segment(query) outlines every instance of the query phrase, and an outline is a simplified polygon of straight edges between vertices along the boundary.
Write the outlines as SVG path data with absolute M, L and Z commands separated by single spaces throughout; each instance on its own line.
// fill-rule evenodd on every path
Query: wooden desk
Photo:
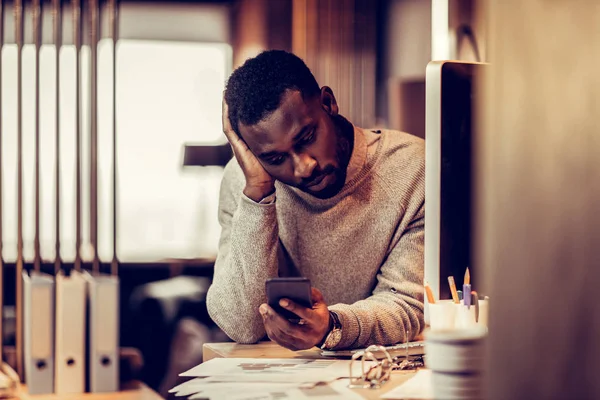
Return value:
M 21 400 L 77 400 L 81 399 L 88 400 L 162 400 L 162 397 L 142 383 L 136 383 L 132 383 L 119 392 L 113 393 L 102 393 L 94 394 L 90 393 L 78 394 L 64 394 L 60 395 L 56 394 L 40 395 L 29 395 L 26 390 L 26 386 L 22 386 L 21 389 L 18 393 L 18 398 Z
M 206 343 L 203 347 L 203 360 L 204 362 L 214 358 L 325 358 L 320 355 L 320 350 L 316 348 L 309 350 L 294 352 L 280 346 L 273 342 L 268 341 L 252 345 L 242 345 L 230 342 L 226 343 Z M 374 390 L 370 389 L 355 389 L 364 399 L 378 399 L 384 394 L 403 383 L 414 375 L 416 371 L 394 371 L 390 381 L 383 385 L 381 389 Z

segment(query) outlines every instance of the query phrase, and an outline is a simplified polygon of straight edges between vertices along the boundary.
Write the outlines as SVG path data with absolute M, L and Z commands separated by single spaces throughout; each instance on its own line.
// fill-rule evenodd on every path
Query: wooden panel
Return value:
M 273 1 L 271 0 L 268 5 L 268 22 L 269 30 L 268 34 L 269 48 L 272 49 L 279 49 L 289 51 L 291 51 L 292 21 L 292 0 L 281 0 Z
M 248 58 L 252 58 L 268 48 L 268 28 L 267 19 L 268 15 L 267 10 L 268 5 L 267 0 L 239 0 L 235 5 L 232 12 L 232 18 L 235 22 L 233 26 L 234 36 L 233 42 L 234 56 L 233 63 L 235 68 L 241 66 Z
M 600 107 L 600 2 L 583 0 L 488 0 L 490 75 L 486 82 L 486 96 L 482 113 L 482 141 L 478 144 L 477 243 L 477 261 L 484 267 L 491 300 L 489 355 L 489 387 L 491 399 L 571 399 L 600 398 L 600 381 L 597 370 L 600 353 L 600 304 L 593 298 L 600 283 L 600 214 L 597 210 L 600 203 L 600 132 L 598 120 Z
M 388 104 L 389 110 L 389 121 L 388 128 L 404 131 L 425 139 L 426 101 L 426 88 L 425 79 L 390 79 L 388 86 L 389 100 Z
M 331 86 L 340 107 L 340 113 L 357 125 L 367 127 L 374 125 L 375 117 L 376 10 L 377 2 L 368 0 L 293 0 L 292 51 L 306 62 L 321 86 Z
M 233 36 L 234 68 L 241 66 L 248 59 L 254 57 L 263 51 L 270 49 L 279 49 L 290 51 L 291 47 L 292 0 L 236 0 L 231 9 L 231 15 Z

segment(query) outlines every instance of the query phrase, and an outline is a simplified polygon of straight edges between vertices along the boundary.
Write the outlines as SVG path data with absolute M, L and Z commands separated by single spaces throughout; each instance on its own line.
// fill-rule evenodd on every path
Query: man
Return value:
M 236 157 L 226 166 L 221 187 L 219 218 L 222 229 L 213 283 L 208 292 L 207 303 L 210 315 L 229 337 L 240 343 L 255 343 L 265 336 L 291 350 L 307 349 L 317 345 L 327 349 L 358 348 L 374 344 L 387 345 L 413 339 L 423 328 L 424 162 L 424 141 L 401 132 L 365 130 L 354 126 L 339 114 L 335 96 L 329 87 L 319 87 L 313 75 L 301 59 L 285 51 L 267 51 L 247 61 L 230 76 L 224 95 L 224 130 Z M 283 298 L 280 305 L 301 317 L 300 325 L 288 321 L 266 304 L 265 280 L 278 276 L 306 276 L 312 283 L 313 308 L 305 308 Z

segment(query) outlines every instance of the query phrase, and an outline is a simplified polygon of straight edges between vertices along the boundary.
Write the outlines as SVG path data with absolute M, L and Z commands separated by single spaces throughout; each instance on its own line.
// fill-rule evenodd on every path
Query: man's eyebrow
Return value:
M 299 132 L 294 136 L 293 141 L 295 143 L 299 141 L 306 133 L 307 131 L 313 127 L 313 123 L 309 123 L 301 128 Z M 259 154 L 258 157 L 262 159 L 266 159 L 281 155 L 283 153 L 276 151 L 267 151 L 269 152 L 264 152 Z
M 274 151 L 267 151 L 269 152 L 260 153 L 259 156 L 260 158 L 265 159 L 272 158 L 281 154 L 280 152 Z
M 296 142 L 300 140 L 304 134 L 314 125 L 311 123 L 306 124 L 308 125 L 303 126 L 299 132 L 294 136 L 293 141 Z

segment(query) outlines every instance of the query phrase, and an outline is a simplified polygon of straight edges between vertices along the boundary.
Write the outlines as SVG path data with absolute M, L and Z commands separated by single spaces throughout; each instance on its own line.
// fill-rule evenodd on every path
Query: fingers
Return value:
M 329 312 L 325 302 L 318 303 L 318 306 L 314 309 L 307 308 L 289 301 L 289 299 L 281 299 L 288 300 L 286 308 L 301 317 L 304 324 L 296 324 L 292 323 L 280 315 L 266 304 L 262 304 L 259 309 L 267 333 L 270 339 L 289 349 L 298 350 L 308 349 L 314 346 L 320 342 L 329 328 L 330 318 Z M 317 298 L 321 294 L 317 292 Z
M 295 344 L 295 338 L 292 337 L 279 330 L 274 326 L 270 323 L 269 323 L 267 319 L 263 317 L 263 321 L 267 335 L 269 339 L 291 350 L 295 351 L 299 348 Z
M 244 190 L 244 194 L 251 199 L 257 202 L 275 191 L 274 179 L 264 168 L 260 162 L 252 152 L 243 139 L 233 130 L 229 116 L 229 112 L 228 105 L 223 97 L 222 104 L 222 117 L 223 131 L 231 145 L 234 155 L 244 174 L 246 179 L 246 187 Z
M 228 105 L 223 97 L 222 104 L 222 119 L 223 131 L 233 148 L 234 152 L 238 152 L 237 153 L 249 150 L 246 145 L 237 134 L 232 127 L 229 115 Z
M 298 304 L 289 299 L 284 298 L 280 300 L 280 306 L 290 311 L 299 316 L 302 320 L 310 321 L 314 316 L 314 308 L 308 308 Z M 322 306 L 321 305 L 325 304 L 325 300 L 321 292 L 317 289 L 313 287 L 311 290 L 311 296 L 314 305 Z
M 222 104 L 222 108 L 223 118 L 222 116 L 223 131 L 232 147 L 233 152 L 241 166 L 244 168 L 248 165 L 248 160 L 255 159 L 255 157 L 247 145 L 233 129 L 231 123 L 229 116 L 228 106 L 224 98 Z
M 230 138 L 231 133 L 232 134 L 237 136 L 231 125 L 231 123 L 229 117 L 228 106 L 224 98 L 222 101 L 222 119 L 223 131 L 228 138 L 229 140 Z
M 275 327 L 280 331 L 286 335 L 291 336 L 300 336 L 303 334 L 302 327 L 292 323 L 287 320 L 270 307 L 266 305 L 262 305 L 260 309 L 261 314 L 263 318 L 263 321 L 267 321 L 271 326 Z
M 304 342 L 305 333 L 303 327 L 289 322 L 289 321 L 281 316 L 270 307 L 263 303 L 259 309 L 262 317 L 266 332 L 270 339 L 287 348 L 295 351 L 301 349 L 307 348 Z
M 287 335 L 268 326 L 268 324 L 265 324 L 265 329 L 270 340 L 277 343 L 282 346 L 293 351 L 301 350 L 301 347 L 295 345 L 296 339 Z
M 285 299 L 281 299 L 279 303 L 281 307 L 285 308 L 285 309 L 290 311 L 297 315 L 304 320 L 310 320 L 312 316 L 312 309 L 299 305 L 291 300 L 283 298 Z

